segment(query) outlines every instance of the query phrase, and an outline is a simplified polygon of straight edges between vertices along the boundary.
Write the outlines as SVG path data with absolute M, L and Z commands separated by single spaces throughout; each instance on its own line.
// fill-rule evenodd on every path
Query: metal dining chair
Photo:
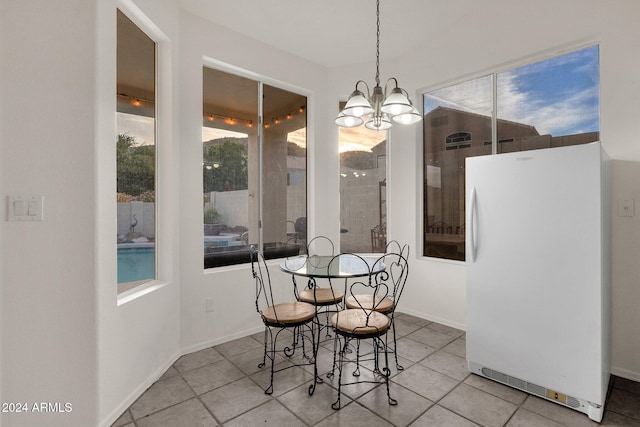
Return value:
M 409 244 L 401 246 L 397 241 L 393 240 L 386 245 L 387 251 L 383 257 L 389 279 L 389 282 L 392 286 L 388 295 L 381 300 L 374 303 L 372 295 L 368 294 L 356 295 L 350 295 L 345 300 L 345 304 L 346 308 L 355 308 L 362 306 L 374 309 L 391 317 L 391 327 L 393 343 L 391 350 L 394 354 L 396 366 L 397 370 L 404 370 L 404 367 L 399 363 L 397 351 L 397 342 L 395 324 L 395 311 L 398 304 L 408 277 L 408 266 Z
M 344 291 L 338 288 L 330 286 L 319 286 L 315 278 L 310 278 L 303 290 L 298 291 L 294 275 L 294 288 L 296 292 L 296 296 L 299 301 L 305 302 L 311 304 L 316 307 L 316 312 L 319 317 L 324 315 L 325 319 L 324 323 L 320 323 L 321 328 L 325 328 L 327 332 L 327 337 L 330 337 L 328 325 L 328 315 L 343 307 Z M 335 247 L 332 241 L 328 237 L 322 236 L 317 236 L 311 239 L 307 245 L 307 254 L 308 258 L 307 262 L 313 263 L 316 256 L 335 256 Z
M 373 272 L 374 266 L 384 262 L 384 256 L 370 261 L 357 254 L 341 254 L 334 257 L 329 265 L 329 269 L 335 268 L 334 263 L 342 263 L 342 257 L 348 256 L 351 264 L 360 264 L 362 269 L 367 269 L 370 273 L 365 276 L 351 279 L 347 289 L 348 297 L 355 297 L 356 307 L 338 311 L 331 317 L 330 321 L 335 333 L 334 348 L 334 367 L 327 377 L 336 379 L 335 372 L 337 368 L 337 385 L 338 395 L 337 399 L 332 405 L 332 409 L 340 409 L 341 405 L 342 386 L 364 383 L 385 383 L 388 401 L 390 405 L 397 405 L 397 401 L 391 397 L 389 386 L 390 369 L 388 367 L 388 352 L 387 333 L 391 326 L 391 320 L 389 316 L 376 310 L 381 302 L 387 297 L 392 286 L 389 282 L 389 276 L 385 270 L 377 273 Z M 350 343 L 355 342 L 355 347 L 359 349 L 363 340 L 371 340 L 373 350 L 371 357 L 373 364 L 372 375 L 361 376 L 360 367 L 361 357 L 358 350 L 355 357 L 349 356 L 354 354 L 350 348 Z M 371 295 L 371 305 L 360 304 L 357 295 Z M 348 380 L 345 376 L 346 365 L 353 363 L 357 366 Z
M 251 262 L 252 274 L 255 281 L 256 293 L 255 306 L 265 326 L 264 339 L 264 351 L 262 363 L 258 365 L 260 369 L 265 366 L 268 358 L 270 362 L 270 383 L 264 393 L 273 394 L 274 373 L 296 366 L 305 365 L 314 365 L 314 379 L 308 390 L 309 395 L 313 394 L 318 380 L 316 359 L 318 346 L 319 327 L 316 318 L 316 309 L 313 305 L 299 301 L 293 301 L 277 302 L 274 297 L 269 270 L 263 254 L 252 247 L 251 254 Z M 290 362 L 298 349 L 302 352 L 302 361 L 298 363 L 291 363 L 275 371 L 275 361 L 277 353 L 282 353 Z M 292 335 L 287 335 L 282 338 L 292 338 L 292 344 L 279 348 L 277 342 L 280 335 L 285 330 L 293 331 Z M 307 354 L 307 341 L 311 346 L 311 354 Z

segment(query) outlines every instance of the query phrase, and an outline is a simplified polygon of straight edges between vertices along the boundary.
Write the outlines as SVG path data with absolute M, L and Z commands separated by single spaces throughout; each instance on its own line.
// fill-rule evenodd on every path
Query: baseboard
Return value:
M 180 352 L 176 352 L 159 368 L 155 371 L 139 386 L 132 392 L 115 408 L 103 420 L 99 422 L 98 427 L 110 427 L 140 396 L 164 374 L 178 359 L 182 355 Z
M 640 382 L 640 373 L 631 371 L 625 369 L 612 366 L 611 369 L 611 374 L 630 380 L 637 382 Z
M 466 325 L 446 319 L 435 316 L 428 315 L 424 313 L 412 310 L 401 309 L 399 308 L 397 313 L 403 313 L 411 315 L 426 320 L 434 322 L 457 329 L 464 331 L 466 331 Z
M 217 338 L 213 340 L 206 341 L 189 346 L 182 349 L 182 355 L 188 354 L 221 344 L 237 339 L 252 335 L 256 333 L 264 331 L 264 327 L 262 324 L 261 326 L 243 331 L 235 333 L 225 336 Z

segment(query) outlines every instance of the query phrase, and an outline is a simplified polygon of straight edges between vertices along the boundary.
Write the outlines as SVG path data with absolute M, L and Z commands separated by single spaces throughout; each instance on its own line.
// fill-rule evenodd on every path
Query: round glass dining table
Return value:
M 377 256 L 364 255 L 360 256 L 352 254 L 341 254 L 334 256 L 301 256 L 289 258 L 280 264 L 280 269 L 284 272 L 299 276 L 303 276 L 311 278 L 343 278 L 360 277 L 382 272 L 386 267 L 381 258 Z

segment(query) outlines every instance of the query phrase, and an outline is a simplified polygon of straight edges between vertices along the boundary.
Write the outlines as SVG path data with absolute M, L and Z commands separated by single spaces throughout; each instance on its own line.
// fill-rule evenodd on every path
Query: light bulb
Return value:
M 352 115 L 357 117 L 361 117 L 363 115 L 364 111 L 365 110 L 361 107 L 355 107 L 353 110 Z
M 355 123 L 355 118 L 349 116 L 345 118 L 345 125 L 348 127 L 350 127 L 354 125 Z
M 397 115 L 401 113 L 403 109 L 402 106 L 398 105 L 392 105 L 390 111 L 391 109 L 390 113 L 393 115 Z
M 399 118 L 401 124 L 410 124 L 411 120 L 411 115 L 407 114 L 402 114 L 404 115 L 400 115 Z

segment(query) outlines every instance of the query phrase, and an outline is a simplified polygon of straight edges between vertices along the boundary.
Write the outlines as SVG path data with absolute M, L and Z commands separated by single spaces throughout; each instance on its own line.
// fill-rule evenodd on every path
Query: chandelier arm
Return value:
M 395 88 L 398 88 L 398 82 L 396 78 L 394 77 L 389 77 L 385 84 L 384 91 L 384 95 L 386 99 L 387 91 L 387 90 L 389 82 L 393 80 L 395 84 Z M 405 90 L 401 88 L 400 88 L 400 90 Z
M 356 82 L 355 89 L 358 90 L 358 86 L 361 82 L 362 83 L 365 85 L 366 89 L 367 99 L 370 99 L 370 89 L 367 83 L 363 80 L 359 80 Z

